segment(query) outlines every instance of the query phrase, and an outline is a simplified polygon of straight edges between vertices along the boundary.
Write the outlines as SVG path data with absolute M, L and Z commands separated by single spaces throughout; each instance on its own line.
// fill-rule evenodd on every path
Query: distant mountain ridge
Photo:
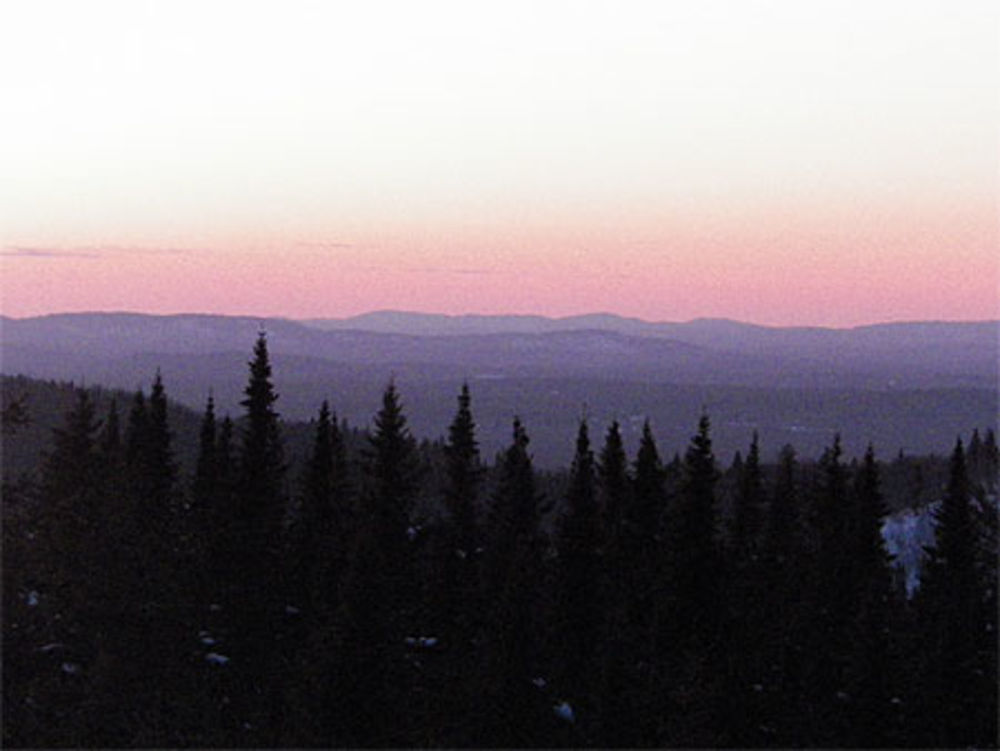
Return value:
M 390 377 L 400 385 L 416 435 L 434 437 L 446 430 L 461 381 L 470 381 L 485 451 L 494 451 L 509 440 L 510 419 L 518 413 L 531 428 L 533 450 L 544 464 L 559 465 L 583 409 L 599 424 L 619 418 L 627 441 L 635 439 L 645 416 L 668 436 L 664 451 L 682 450 L 702 406 L 712 414 L 720 456 L 745 445 L 753 428 L 775 450 L 786 441 L 811 454 L 841 430 L 851 451 L 861 451 L 870 439 L 883 451 L 942 450 L 958 431 L 996 423 L 998 322 L 885 324 L 854 329 L 777 329 L 717 320 L 657 324 L 605 314 L 558 319 L 538 317 L 443 317 L 397 313 L 374 314 L 322 325 L 286 319 L 192 314 L 161 316 L 127 313 L 88 313 L 0 319 L 0 372 L 136 390 L 161 368 L 170 396 L 198 411 L 211 389 L 220 412 L 238 413 L 251 349 L 260 328 L 267 331 L 282 414 L 290 419 L 309 419 L 324 398 L 355 425 L 367 424 Z
M 996 387 L 1000 350 L 998 321 L 885 323 L 846 329 L 765 327 L 722 319 L 697 319 L 684 323 L 655 323 L 603 313 L 555 319 L 538 316 L 458 316 L 382 311 L 351 318 L 298 321 L 282 318 L 188 314 L 159 316 L 133 313 L 57 314 L 23 319 L 1 318 L 0 329 L 4 370 L 33 353 L 44 359 L 48 354 L 112 358 L 141 353 L 206 354 L 244 351 L 260 327 L 268 330 L 275 352 L 364 365 L 410 365 L 449 366 L 469 377 L 480 372 L 515 374 L 578 375 L 720 383 L 812 386 L 863 382 L 866 387 L 894 387 L 903 385 Z

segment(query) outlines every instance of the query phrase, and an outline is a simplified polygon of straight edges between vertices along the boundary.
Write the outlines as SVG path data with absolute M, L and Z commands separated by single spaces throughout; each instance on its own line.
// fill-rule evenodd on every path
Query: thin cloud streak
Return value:
M 0 256 L 7 257 L 38 258 L 100 258 L 110 255 L 186 255 L 197 252 L 191 249 L 179 248 L 156 248 L 113 246 L 87 246 L 67 248 L 58 247 L 6 246 L 0 252 Z
M 295 245 L 302 248 L 328 250 L 354 249 L 360 247 L 352 243 L 340 242 L 300 242 Z
M 67 257 L 78 258 L 96 258 L 101 257 L 99 253 L 84 251 L 28 247 L 12 247 L 8 246 L 0 250 L 0 256 L 5 257 L 38 258 L 63 258 Z

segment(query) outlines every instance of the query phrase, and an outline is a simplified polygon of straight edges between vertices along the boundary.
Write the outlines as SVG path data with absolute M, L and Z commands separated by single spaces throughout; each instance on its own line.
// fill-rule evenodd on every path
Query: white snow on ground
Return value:
M 569 702 L 563 701 L 553 707 L 553 710 L 557 717 L 571 723 L 575 722 L 575 718 L 573 710 Z
M 428 649 L 437 646 L 439 640 L 437 637 L 417 636 L 409 636 L 404 638 L 404 642 L 407 646 Z
M 924 546 L 933 545 L 935 525 L 933 515 L 939 504 L 934 503 L 919 509 L 908 509 L 889 516 L 885 520 L 882 527 L 882 535 L 889 553 L 895 557 L 894 564 L 904 571 L 907 595 L 911 597 L 919 585 L 920 571 L 924 556 Z
M 229 659 L 227 656 L 212 652 L 205 655 L 205 659 L 209 662 L 213 664 L 220 665 L 224 665 L 228 663 Z

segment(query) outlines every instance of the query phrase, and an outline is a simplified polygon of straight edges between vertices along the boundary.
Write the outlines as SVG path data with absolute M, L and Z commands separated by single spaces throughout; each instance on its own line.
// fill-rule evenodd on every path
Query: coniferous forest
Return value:
M 725 469 L 713 452 L 710 415 L 702 415 L 682 455 L 662 457 L 648 421 L 635 457 L 628 457 L 618 423 L 598 427 L 582 417 L 576 437 L 567 436 L 568 469 L 558 482 L 533 466 L 529 426 L 514 418 L 508 446 L 494 458 L 479 455 L 473 393 L 463 387 L 443 441 L 419 443 L 408 431 L 404 399 L 390 381 L 368 432 L 351 431 L 336 415 L 336 394 L 318 407 L 307 457 L 289 456 L 264 333 L 253 348 L 241 414 L 221 417 L 207 398 L 193 470 L 181 470 L 161 374 L 128 402 L 99 409 L 90 391 L 79 389 L 34 481 L 5 483 L 3 503 L 3 744 L 7 747 L 980 747 L 997 746 L 997 446 L 993 429 L 941 449 L 951 453 L 917 590 L 908 592 L 883 539 L 885 465 L 871 448 L 858 460 L 844 458 L 838 435 L 816 460 L 797 456 L 794 447 L 765 447 L 749 434 L 746 451 Z M 4 430 L 15 436 L 30 415 L 16 401 L 4 410 Z

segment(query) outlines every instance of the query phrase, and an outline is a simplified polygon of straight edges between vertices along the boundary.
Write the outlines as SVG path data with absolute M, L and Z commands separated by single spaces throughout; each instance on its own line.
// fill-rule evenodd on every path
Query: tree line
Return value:
M 596 443 L 582 418 L 562 497 L 547 496 L 532 461 L 528 428 L 514 418 L 509 444 L 490 465 L 480 456 L 470 390 L 463 386 L 445 441 L 429 450 L 410 435 L 400 394 L 390 382 L 360 452 L 349 447 L 345 428 L 325 401 L 313 423 L 313 445 L 300 473 L 290 474 L 264 333 L 255 344 L 239 420 L 218 417 L 210 396 L 202 419 L 196 467 L 185 477 L 176 463 L 161 376 L 121 414 L 115 401 L 102 418 L 85 389 L 56 432 L 37 487 L 4 487 L 4 744 L 11 747 L 898 747 L 993 746 L 997 741 L 997 446 L 994 432 L 955 443 L 917 593 L 908 597 L 880 533 L 886 510 L 874 448 L 852 463 L 844 459 L 838 435 L 815 464 L 805 464 L 785 445 L 775 466 L 764 465 L 756 433 L 729 471 L 735 492 L 723 509 L 709 417 L 703 414 L 683 456 L 663 462 L 648 421 L 632 461 L 614 421 Z

